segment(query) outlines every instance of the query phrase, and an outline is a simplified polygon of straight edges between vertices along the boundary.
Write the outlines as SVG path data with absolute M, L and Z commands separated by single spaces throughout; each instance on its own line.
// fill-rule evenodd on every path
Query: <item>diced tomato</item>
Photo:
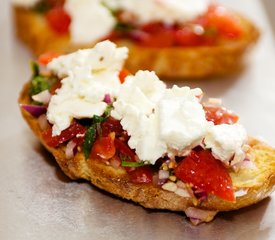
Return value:
M 54 31 L 59 34 L 65 34 L 69 32 L 69 27 L 71 22 L 71 18 L 70 17 L 63 8 L 63 7 L 58 6 L 48 11 L 45 16 L 49 25 L 52 29 Z
M 226 109 L 222 107 L 206 106 L 204 106 L 204 110 L 206 114 L 206 118 L 208 121 L 212 121 L 215 125 L 226 124 L 233 124 L 237 122 L 239 118 L 237 115 Z
M 130 162 L 134 162 L 136 161 L 135 158 L 135 154 L 133 150 L 125 143 L 122 141 L 118 139 L 115 139 L 115 146 L 118 152 L 121 153 L 126 156 L 130 158 L 126 160 Z
M 198 46 L 203 44 L 203 37 L 200 35 L 194 33 L 193 29 L 192 29 L 189 27 L 183 27 L 183 28 L 176 31 L 175 36 L 175 41 L 177 45 L 182 46 Z
M 102 159 L 107 160 L 111 158 L 115 155 L 116 151 L 115 145 L 114 143 L 115 135 L 114 133 L 110 133 L 108 136 L 104 137 L 99 137 L 94 143 L 90 154 L 90 158 L 98 158 L 98 157 Z
M 102 136 L 106 136 L 110 134 L 111 132 L 115 132 L 116 136 L 121 136 L 123 132 L 123 129 L 120 123 L 120 121 L 115 119 L 111 117 L 109 117 L 101 124 Z
M 151 168 L 148 166 L 143 166 L 141 167 L 137 167 L 135 170 L 128 173 L 130 178 L 130 181 L 133 183 L 151 183 L 153 178 L 153 174 Z
M 126 77 L 131 74 L 127 69 L 123 68 L 120 72 L 119 77 L 121 83 L 124 83 Z
M 144 36 L 139 43 L 141 45 L 145 47 L 156 48 L 161 48 L 170 47 L 174 45 L 174 40 L 175 40 L 173 31 L 166 31 L 164 30 L 163 32 L 159 32 L 150 34 L 145 34 Z
M 60 55 L 59 53 L 53 52 L 48 52 L 41 54 L 38 58 L 38 60 L 39 64 L 43 65 L 47 65 L 50 62 L 55 58 L 59 57 Z
M 217 28 L 218 32 L 224 37 L 229 38 L 240 38 L 243 33 L 243 29 L 241 25 L 240 20 L 232 13 L 225 8 L 221 6 L 215 5 L 211 5 L 208 10 L 207 14 L 205 16 L 205 27 L 212 27 Z
M 62 131 L 60 135 L 54 136 L 52 136 L 52 127 L 49 128 L 42 133 L 42 136 L 47 145 L 51 147 L 56 147 L 61 144 L 70 140 L 76 136 L 77 134 L 84 135 L 86 132 L 86 128 L 81 125 L 75 121 L 68 127 L 68 128 Z
M 170 47 L 174 45 L 175 37 L 175 32 L 173 28 L 171 27 L 164 26 L 163 24 L 159 23 L 151 23 L 143 26 L 141 30 L 144 34 L 141 35 L 139 43 L 143 46 L 147 47 L 156 48 L 161 48 Z
M 195 188 L 202 190 L 208 193 L 211 193 L 227 201 L 235 201 L 234 193 L 231 178 L 227 170 L 219 160 L 215 159 L 209 150 L 201 149 L 197 151 L 192 151 L 188 156 L 181 161 L 175 170 L 175 175 L 181 180 L 186 183 L 193 184 Z

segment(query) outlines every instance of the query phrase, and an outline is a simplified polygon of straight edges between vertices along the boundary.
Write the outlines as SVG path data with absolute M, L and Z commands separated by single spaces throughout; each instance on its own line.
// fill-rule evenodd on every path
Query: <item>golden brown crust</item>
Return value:
M 33 117 L 25 110 L 21 109 L 22 114 L 30 127 L 41 142 L 55 157 L 59 165 L 66 175 L 73 179 L 83 178 L 89 181 L 96 186 L 106 191 L 126 199 L 131 200 L 147 208 L 164 209 L 175 211 L 185 211 L 187 207 L 194 206 L 203 209 L 218 211 L 228 211 L 240 208 L 254 204 L 269 196 L 274 189 L 275 179 L 275 150 L 268 146 L 254 139 L 250 139 L 251 153 L 255 158 L 254 162 L 257 167 L 256 170 L 241 169 L 238 173 L 230 173 L 235 190 L 243 189 L 247 189 L 248 193 L 242 197 L 238 197 L 235 202 L 228 202 L 211 195 L 199 205 L 195 205 L 198 203 L 194 199 L 181 197 L 172 192 L 164 190 L 151 184 L 136 184 L 129 182 L 127 173 L 122 169 L 117 169 L 92 159 L 86 160 L 81 152 L 78 152 L 73 159 L 66 159 L 64 147 L 60 147 L 56 149 L 48 147 L 43 140 L 41 134 L 37 119 Z M 26 84 L 20 95 L 19 104 L 29 104 L 28 89 L 28 84 Z
M 130 41 L 117 41 L 118 46 L 127 46 L 130 51 L 130 55 L 126 63 L 127 68 L 134 73 L 138 70 L 152 70 L 156 72 L 158 76 L 166 78 L 199 78 L 211 76 L 230 74 L 240 69 L 243 62 L 243 58 L 249 47 L 255 43 L 259 37 L 259 32 L 255 25 L 245 18 L 240 16 L 244 31 L 244 35 L 241 39 L 234 41 L 226 41 L 218 46 L 204 47 L 196 47 L 182 48 L 178 47 L 168 48 L 148 48 L 139 46 Z M 86 48 L 92 46 L 84 45 L 73 45 L 70 41 L 69 35 L 57 35 L 49 28 L 43 16 L 30 10 L 25 9 L 18 7 L 14 7 L 14 16 L 17 35 L 32 51 L 36 56 L 48 51 L 52 51 L 64 53 L 71 52 L 79 48 Z

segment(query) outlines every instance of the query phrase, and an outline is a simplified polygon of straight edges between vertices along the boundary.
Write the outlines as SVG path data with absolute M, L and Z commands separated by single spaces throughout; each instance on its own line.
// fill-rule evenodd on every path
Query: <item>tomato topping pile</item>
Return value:
M 222 107 L 208 106 L 204 106 L 204 110 L 206 114 L 206 118 L 208 121 L 212 121 L 215 125 L 226 124 L 233 124 L 237 122 L 239 118 L 239 117 L 230 111 Z
M 130 38 L 138 44 L 145 47 L 156 48 L 162 48 L 176 46 L 184 47 L 201 46 L 210 46 L 216 44 L 220 38 L 231 39 L 236 39 L 241 37 L 243 33 L 243 29 L 240 21 L 238 17 L 223 7 L 215 5 L 210 5 L 207 12 L 203 15 L 194 20 L 183 25 L 167 25 L 163 23 L 153 22 L 140 27 L 134 26 L 127 32 L 115 32 L 110 35 L 111 38 Z M 134 28 L 134 31 L 131 29 Z
M 195 151 L 193 150 L 188 156 L 181 161 L 175 170 L 176 177 L 186 183 L 192 184 L 196 188 L 215 195 L 227 201 L 235 201 L 234 193 L 231 178 L 227 170 L 219 160 L 215 159 L 209 150 L 199 149 L 201 150 Z
M 48 23 L 52 30 L 59 34 L 65 34 L 69 32 L 69 27 L 71 22 L 71 18 L 70 17 L 61 6 L 60 6 L 53 8 L 48 11 L 45 16 Z
M 162 48 L 176 46 L 184 47 L 197 46 L 207 46 L 215 44 L 219 38 L 234 39 L 240 38 L 244 32 L 238 17 L 223 7 L 212 4 L 209 7 L 207 12 L 203 15 L 192 21 L 188 22 L 183 25 L 173 24 L 175 25 L 167 25 L 163 23 L 154 22 L 141 26 L 137 26 L 131 22 L 120 22 L 121 11 L 117 16 L 119 23 L 128 27 L 122 31 L 121 29 L 115 29 L 105 38 L 107 39 L 114 40 L 122 38 L 129 38 L 144 47 Z M 47 12 L 45 16 L 49 25 L 56 33 L 61 34 L 69 33 L 69 28 L 71 21 L 71 19 L 64 9 L 61 3 L 56 5 Z

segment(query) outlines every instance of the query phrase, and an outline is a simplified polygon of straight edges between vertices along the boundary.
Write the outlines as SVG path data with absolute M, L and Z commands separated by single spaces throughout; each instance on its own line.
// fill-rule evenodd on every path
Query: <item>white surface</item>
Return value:
M 214 222 L 195 227 L 186 222 L 183 214 L 158 211 L 148 211 L 139 206 L 112 197 L 85 183 L 71 182 L 61 172 L 53 160 L 39 144 L 21 118 L 16 101 L 23 83 L 27 81 L 30 75 L 29 65 L 30 53 L 13 37 L 8 1 L 2 0 L 0 4 L 0 24 L 1 29 L 0 50 L 0 71 L 1 77 L 0 100 L 0 150 L 1 156 L 0 179 L 1 186 L 0 197 L 0 239 L 7 239 L 11 240 L 20 239 L 80 239 L 167 239 L 250 239 L 275 239 L 275 196 L 247 209 L 219 215 Z M 248 59 L 248 67 L 241 74 L 225 79 L 218 79 L 207 81 L 198 81 L 187 84 L 202 87 L 209 97 L 223 97 L 225 105 L 241 115 L 241 120 L 251 135 L 264 137 L 271 145 L 275 146 L 275 129 L 274 125 L 275 115 L 275 45 L 272 33 L 260 0 L 228 0 L 223 2 L 244 13 L 256 22 L 262 31 L 262 37 L 259 43 L 253 50 Z

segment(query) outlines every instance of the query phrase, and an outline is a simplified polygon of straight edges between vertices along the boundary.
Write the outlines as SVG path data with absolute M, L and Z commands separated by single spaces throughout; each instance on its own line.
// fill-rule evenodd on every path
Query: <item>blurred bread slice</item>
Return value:
M 115 42 L 120 46 L 127 46 L 130 51 L 130 55 L 126 63 L 127 68 L 134 73 L 138 70 L 154 70 L 160 77 L 169 78 L 201 78 L 205 77 L 230 74 L 236 72 L 241 68 L 244 61 L 244 55 L 248 50 L 258 39 L 260 34 L 256 26 L 247 19 L 239 15 L 239 17 L 244 30 L 244 34 L 239 40 L 227 40 L 216 46 L 194 47 L 186 47 L 156 48 L 142 47 L 128 40 L 120 41 Z M 37 56 L 45 52 L 50 51 L 64 53 L 71 52 L 77 49 L 90 47 L 95 44 L 87 45 L 75 45 L 71 43 L 69 34 L 63 35 L 59 35 L 53 32 L 42 15 L 30 10 L 18 7 L 13 7 L 14 19 L 17 36 L 30 48 L 33 54 Z

